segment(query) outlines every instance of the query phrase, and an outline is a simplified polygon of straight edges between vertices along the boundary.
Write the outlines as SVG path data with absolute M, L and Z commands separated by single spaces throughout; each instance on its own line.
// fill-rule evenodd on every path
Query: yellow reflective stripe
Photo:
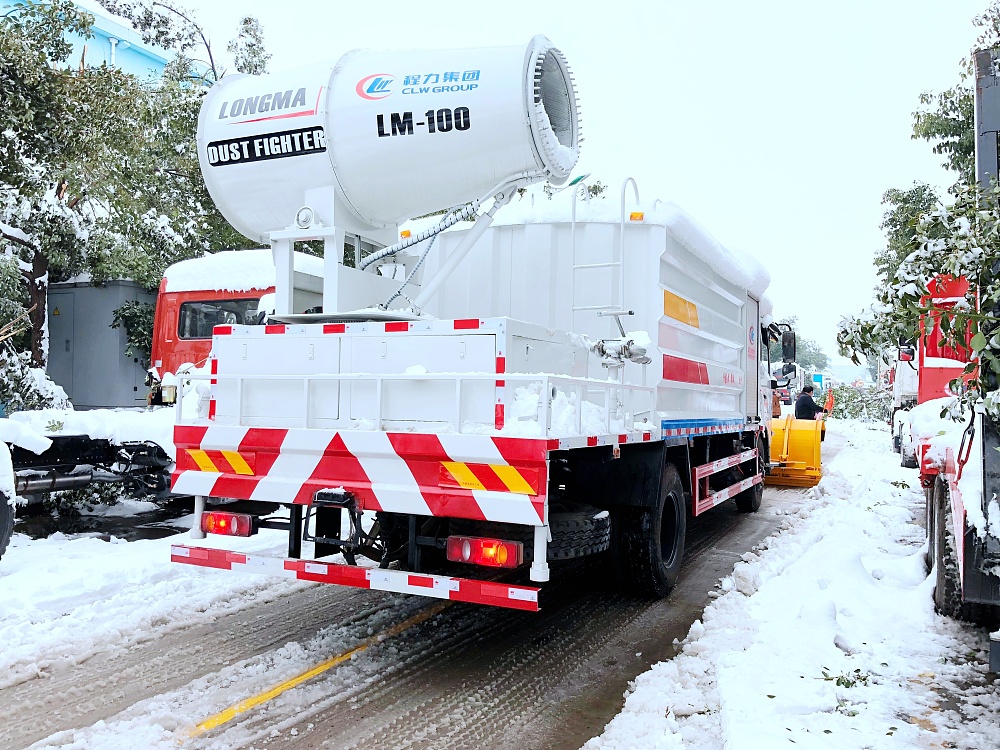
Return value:
M 187 452 L 197 465 L 200 471 L 207 472 L 220 473 L 220 471 L 209 458 L 204 450 L 196 449 L 186 449 Z
M 699 325 L 697 306 L 693 303 L 669 291 L 664 289 L 664 315 L 697 328 Z
M 233 451 L 226 451 L 220 451 L 229 463 L 237 474 L 244 475 L 254 475 L 253 471 L 240 453 Z
M 478 490 L 485 490 L 484 486 L 468 467 L 465 463 L 455 462 L 442 462 L 442 464 L 454 478 L 460 487 L 467 489 Z
M 516 468 L 506 465 L 490 465 L 490 467 L 511 492 L 520 494 L 533 495 L 537 495 L 536 491 L 527 482 Z

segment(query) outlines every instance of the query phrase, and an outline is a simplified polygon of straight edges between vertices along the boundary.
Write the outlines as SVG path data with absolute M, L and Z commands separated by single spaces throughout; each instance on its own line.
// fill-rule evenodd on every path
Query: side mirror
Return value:
M 898 360 L 902 362 L 910 362 L 915 360 L 915 352 L 914 347 L 908 346 L 900 347 L 898 353 Z
M 782 356 L 783 361 L 790 363 L 796 361 L 796 339 L 794 331 L 788 330 L 782 332 L 781 338 Z M 783 373 L 785 372 L 783 368 Z
M 796 373 L 796 365 L 792 362 L 787 362 L 782 367 L 781 372 L 783 376 L 794 376 Z

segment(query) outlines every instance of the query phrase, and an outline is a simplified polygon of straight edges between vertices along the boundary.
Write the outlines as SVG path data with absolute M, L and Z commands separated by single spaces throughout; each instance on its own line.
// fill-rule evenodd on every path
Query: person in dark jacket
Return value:
M 814 420 L 817 414 L 824 413 L 826 410 L 818 405 L 814 400 L 812 394 L 814 390 L 813 385 L 805 385 L 802 391 L 797 398 L 795 404 L 794 413 L 795 419 L 799 419 Z

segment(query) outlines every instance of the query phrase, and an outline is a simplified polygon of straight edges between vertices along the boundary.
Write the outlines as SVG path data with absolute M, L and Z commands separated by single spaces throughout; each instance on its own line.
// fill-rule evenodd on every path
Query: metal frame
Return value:
M 753 448 L 734 455 L 692 468 L 692 513 L 695 517 L 731 498 L 735 495 L 763 481 L 763 474 L 758 474 L 740 481 L 722 490 L 712 493 L 709 488 L 709 476 L 720 472 L 751 460 L 757 458 L 757 449 Z
M 236 381 L 237 419 L 236 425 L 245 426 L 243 418 L 243 383 L 248 380 L 267 381 L 299 381 L 303 382 L 301 427 L 310 428 L 310 385 L 314 382 L 374 382 L 376 389 L 376 411 L 374 418 L 379 430 L 384 429 L 383 406 L 383 386 L 384 382 L 417 381 L 442 381 L 455 383 L 455 432 L 463 433 L 462 389 L 465 382 L 488 382 L 541 383 L 541 393 L 549 396 L 540 398 L 539 424 L 544 426 L 545 437 L 550 436 L 554 391 L 561 390 L 576 395 L 577 403 L 575 427 L 579 435 L 584 435 L 582 419 L 583 413 L 582 405 L 585 401 L 603 407 L 604 435 L 638 432 L 651 432 L 658 427 L 652 423 L 644 422 L 642 427 L 635 427 L 638 415 L 652 413 L 656 396 L 656 388 L 601 380 L 563 376 L 501 373 L 438 374 L 426 373 L 416 375 L 394 374 L 340 373 L 316 375 L 232 375 L 210 374 L 185 376 L 180 386 L 179 400 L 192 389 L 194 381 L 209 381 L 212 385 L 221 380 Z M 618 406 L 625 407 L 622 429 L 612 429 L 612 417 Z M 177 425 L 203 421 L 198 418 L 185 419 L 181 409 L 176 409 Z M 637 405 L 636 401 L 640 394 L 646 394 L 647 403 Z M 603 405 L 591 399 L 590 394 L 599 393 Z M 354 423 L 354 419 L 344 419 L 346 429 Z M 413 424 L 440 424 L 417 422 Z M 612 403 L 617 405 L 612 411 Z

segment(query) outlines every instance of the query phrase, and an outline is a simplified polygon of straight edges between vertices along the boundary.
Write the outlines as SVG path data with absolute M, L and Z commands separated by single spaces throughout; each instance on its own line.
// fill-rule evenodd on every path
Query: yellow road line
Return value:
M 277 685 L 266 691 L 245 699 L 234 705 L 202 721 L 190 733 L 190 737 L 196 737 L 222 725 L 253 708 L 277 697 L 292 688 L 338 665 L 390 637 L 397 635 L 410 628 L 423 622 L 451 606 L 454 602 L 449 601 L 436 604 L 397 624 L 388 629 L 366 639 L 352 649 L 329 659 L 310 669 Z

